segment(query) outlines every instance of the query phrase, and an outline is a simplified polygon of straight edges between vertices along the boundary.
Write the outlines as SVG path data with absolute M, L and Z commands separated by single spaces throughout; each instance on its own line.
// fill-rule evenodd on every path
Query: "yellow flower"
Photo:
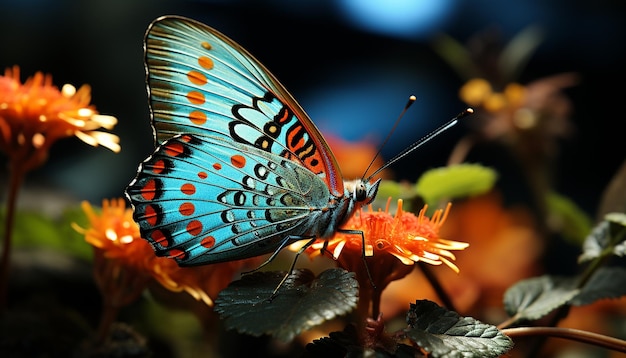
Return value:
M 74 225 L 75 229 L 83 234 L 87 242 L 94 246 L 94 275 L 103 295 L 108 299 L 113 299 L 116 303 L 127 304 L 136 298 L 146 287 L 149 280 L 154 279 L 167 289 L 176 292 L 185 291 L 197 300 L 201 300 L 211 306 L 216 295 L 230 283 L 235 273 L 251 260 L 245 260 L 194 267 L 179 267 L 173 259 L 156 256 L 150 243 L 140 237 L 139 226 L 132 219 L 132 210 L 125 207 L 124 199 L 119 198 L 109 201 L 104 199 L 101 212 L 97 214 L 88 202 L 83 202 L 82 206 L 89 220 L 89 227 L 85 229 Z
M 66 83 L 60 90 L 52 84 L 52 77 L 39 72 L 22 84 L 20 80 L 20 73 L 18 65 L 5 70 L 4 76 L 0 76 L 0 150 L 8 155 L 10 159 L 25 172 L 42 164 L 46 160 L 48 151 L 52 144 L 62 138 L 74 136 L 93 146 L 102 145 L 115 152 L 120 152 L 119 138 L 112 134 L 97 129 L 112 129 L 117 122 L 116 118 L 112 116 L 100 115 L 90 103 L 90 86 L 84 85 L 78 89 Z

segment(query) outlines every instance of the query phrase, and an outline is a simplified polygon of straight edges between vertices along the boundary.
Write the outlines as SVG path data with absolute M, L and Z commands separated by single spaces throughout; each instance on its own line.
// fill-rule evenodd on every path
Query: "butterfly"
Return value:
M 136 178 L 126 187 L 126 195 L 134 210 L 134 220 L 139 224 L 141 236 L 150 242 L 158 256 L 172 257 L 180 266 L 202 265 L 241 259 L 272 253 L 272 258 L 283 248 L 296 241 L 330 238 L 355 211 L 375 198 L 380 182 L 367 179 L 344 181 L 338 164 L 327 142 L 309 117 L 291 95 L 265 67 L 242 47 L 213 28 L 191 19 L 177 16 L 164 16 L 151 23 L 145 35 L 144 50 L 153 133 L 157 147 L 153 154 L 140 164 Z
M 304 110 L 272 74 L 240 45 L 211 27 L 191 19 L 178 16 L 163 16 L 149 24 L 144 40 L 145 60 L 152 126 L 157 149 L 139 166 L 137 175 L 127 187 L 125 193 L 133 208 L 133 218 L 139 224 L 141 236 L 152 244 L 157 255 L 172 258 L 181 266 L 202 265 L 249 258 L 272 253 L 263 265 L 271 261 L 281 249 L 296 241 L 309 240 L 299 252 L 318 239 L 327 239 L 337 232 L 364 235 L 359 231 L 340 229 L 341 225 L 358 209 L 374 200 L 381 180 L 370 181 L 378 172 L 455 124 L 466 111 L 407 148 L 367 178 L 344 180 L 337 162 L 327 142 Z

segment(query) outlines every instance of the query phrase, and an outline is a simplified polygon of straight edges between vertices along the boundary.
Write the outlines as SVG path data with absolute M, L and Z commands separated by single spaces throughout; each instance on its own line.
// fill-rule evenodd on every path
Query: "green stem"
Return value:
M 0 258 L 0 313 L 6 310 L 8 303 L 8 286 L 12 240 L 12 236 L 17 199 L 20 186 L 21 186 L 24 174 L 19 165 L 11 162 L 9 174 L 9 187 L 6 210 L 4 236 L 2 247 L 2 255 Z

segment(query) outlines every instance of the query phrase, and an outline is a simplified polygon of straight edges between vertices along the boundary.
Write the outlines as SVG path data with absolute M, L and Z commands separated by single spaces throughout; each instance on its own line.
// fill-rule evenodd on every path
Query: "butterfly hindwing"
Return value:
M 298 240 L 310 226 L 311 212 L 327 204 L 330 193 L 324 182 L 313 173 L 296 163 L 273 154 L 218 137 L 210 136 L 205 137 L 183 134 L 166 141 L 141 165 L 138 176 L 128 187 L 127 194 L 134 205 L 135 220 L 139 223 L 142 236 L 152 244 L 159 256 L 173 256 L 181 266 L 204 264 L 245 258 L 275 251 L 285 239 Z
M 332 195 L 339 197 L 343 195 L 343 181 L 336 161 L 320 132 L 293 98 L 266 68 L 243 48 L 214 29 L 193 20 L 169 15 L 155 20 L 148 29 L 145 39 L 145 49 L 147 78 L 155 140 L 159 143 L 177 134 L 188 133 L 203 136 L 216 134 L 253 147 L 296 161 L 320 177 L 327 185 Z

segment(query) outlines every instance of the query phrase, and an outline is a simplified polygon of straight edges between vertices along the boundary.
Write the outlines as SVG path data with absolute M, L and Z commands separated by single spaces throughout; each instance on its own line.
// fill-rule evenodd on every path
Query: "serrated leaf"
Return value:
M 625 214 L 621 213 L 610 213 L 605 216 L 605 219 L 596 226 L 587 237 L 583 245 L 583 253 L 579 256 L 578 261 L 580 263 L 594 259 L 604 255 L 614 255 L 622 257 L 626 255 L 626 230 L 623 223 L 626 219 L 624 219 Z
M 226 328 L 255 336 L 267 334 L 288 342 L 301 332 L 332 318 L 349 312 L 355 308 L 358 300 L 358 283 L 353 273 L 337 268 L 324 271 L 316 278 L 310 270 L 294 270 L 280 288 L 276 296 L 270 301 L 269 299 L 280 281 L 284 278 L 285 272 L 258 272 L 244 276 L 239 280 L 233 282 L 219 294 L 215 302 L 215 310 L 224 321 Z
M 493 186 L 497 178 L 496 171 L 478 164 L 460 164 L 452 166 L 432 169 L 426 172 L 419 178 L 415 189 L 418 195 L 422 197 L 427 204 L 433 205 L 444 199 L 460 198 L 482 194 L 490 190 Z
M 621 267 L 602 267 L 597 270 L 581 290 L 579 294 L 572 299 L 570 303 L 577 306 L 589 304 L 601 299 L 619 298 L 626 295 L 626 269 Z
M 462 317 L 455 312 L 447 310 L 428 300 L 419 300 L 412 304 L 407 316 L 407 322 L 410 327 L 404 330 L 406 336 L 425 351 L 429 353 L 429 357 L 438 358 L 451 358 L 462 357 L 466 358 L 479 357 L 497 357 L 509 351 L 513 345 L 512 340 L 501 332 L 495 326 L 483 323 L 471 317 Z
M 567 303 L 581 291 L 575 287 L 576 280 L 572 278 L 557 277 L 547 275 L 539 277 L 523 280 L 510 287 L 504 294 L 504 308 L 509 315 L 517 320 L 536 320 L 546 315 L 561 306 Z

